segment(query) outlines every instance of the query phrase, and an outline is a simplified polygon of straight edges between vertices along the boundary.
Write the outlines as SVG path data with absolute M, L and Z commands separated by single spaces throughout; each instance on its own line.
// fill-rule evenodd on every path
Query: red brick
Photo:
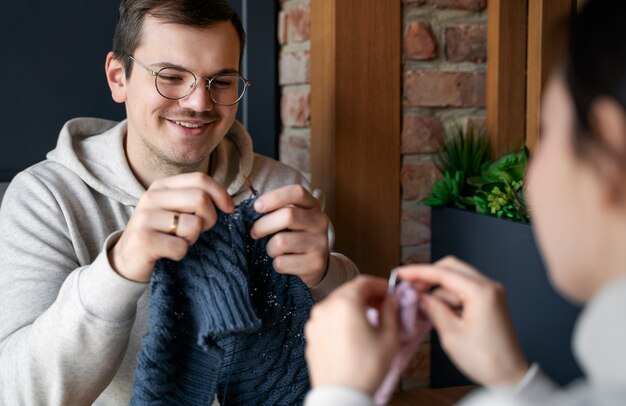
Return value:
M 310 39 L 310 4 L 298 4 L 292 8 L 286 9 L 287 17 L 287 34 L 288 42 L 302 42 Z
M 285 93 L 282 97 L 281 104 L 281 117 L 283 126 L 288 127 L 308 127 L 310 123 L 310 90 L 305 91 L 301 91 Z
M 310 82 L 310 51 L 306 50 L 305 51 L 283 52 L 280 53 L 279 64 L 279 82 L 281 85 L 292 84 L 301 84 Z
M 438 171 L 433 163 L 420 163 L 416 164 L 412 164 L 404 165 L 401 170 L 402 200 L 416 200 L 420 202 L 427 196 L 429 195 L 433 184 L 439 175 Z
M 429 243 L 422 245 L 410 247 L 406 247 L 402 249 L 402 253 L 401 264 L 426 263 L 431 263 L 430 247 Z
M 426 4 L 430 5 L 436 8 L 449 8 L 465 10 L 476 11 L 481 11 L 487 7 L 487 0 L 426 0 Z
M 481 63 L 486 61 L 487 55 L 487 44 L 486 29 L 485 25 L 458 25 L 460 26 L 448 27 L 445 30 L 445 43 L 446 59 L 452 62 L 470 62 Z
M 309 173 L 311 172 L 311 164 L 310 139 L 306 137 L 294 136 L 281 136 L 280 141 L 280 147 L 279 154 L 281 162 L 282 162 L 295 168 L 302 172 Z
M 422 60 L 431 59 L 437 56 L 437 43 L 430 24 L 421 22 L 414 21 L 409 24 L 404 36 L 405 58 Z
M 405 114 L 403 118 L 402 132 L 401 153 L 405 154 L 416 153 L 432 153 L 440 151 L 444 140 L 445 130 L 441 119 L 437 117 L 425 116 L 419 116 L 412 114 Z
M 425 71 L 409 71 L 404 73 L 403 94 L 403 106 L 435 107 L 484 107 L 486 95 L 485 82 L 485 74 L 477 72 L 447 72 Z
M 418 206 L 420 207 L 402 209 L 401 216 L 401 246 L 407 246 L 425 244 L 430 243 L 431 238 L 430 217 L 430 208 L 425 206 Z

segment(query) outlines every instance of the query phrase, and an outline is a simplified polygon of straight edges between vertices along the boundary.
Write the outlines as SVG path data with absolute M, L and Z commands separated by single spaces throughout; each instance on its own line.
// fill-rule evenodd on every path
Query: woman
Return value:
M 537 365 L 529 366 L 513 333 L 502 288 L 468 265 L 454 258 L 446 258 L 432 265 L 412 265 L 401 268 L 398 275 L 424 292 L 428 286 L 441 285 L 434 293 L 421 295 L 420 304 L 438 332 L 444 349 L 459 369 L 488 389 L 472 396 L 468 403 L 491 400 L 496 404 L 624 404 L 626 400 L 626 236 L 626 42 L 626 3 L 622 0 L 590 0 L 574 21 L 565 65 L 553 75 L 546 89 L 542 106 L 542 139 L 535 151 L 527 177 L 527 196 L 532 212 L 535 232 L 554 286 L 565 296 L 586 305 L 577 323 L 573 340 L 574 352 L 587 378 L 563 389 L 553 384 Z M 370 405 L 372 395 L 382 380 L 398 347 L 398 330 L 393 301 L 386 298 L 386 281 L 370 277 L 362 277 L 342 287 L 314 309 L 306 330 L 308 341 L 307 355 L 313 388 L 307 399 L 307 405 Z M 381 313 L 381 326 L 375 329 L 366 320 L 364 314 L 367 306 L 377 306 Z

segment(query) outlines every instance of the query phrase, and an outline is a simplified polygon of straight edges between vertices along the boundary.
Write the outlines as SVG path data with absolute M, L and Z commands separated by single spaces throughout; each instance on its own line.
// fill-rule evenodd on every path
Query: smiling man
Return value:
M 328 219 L 300 173 L 276 161 L 254 154 L 249 133 L 235 120 L 237 106 L 250 84 L 238 71 L 246 37 L 238 17 L 225 0 L 123 0 L 112 51 L 107 55 L 105 69 L 113 100 L 126 105 L 127 119 L 119 123 L 92 118 L 71 119 L 62 129 L 57 146 L 44 161 L 16 175 L 5 195 L 0 213 L 0 397 L 1 404 L 85 404 L 112 405 L 127 404 L 131 396 L 136 357 L 147 329 L 148 285 L 158 259 L 181 260 L 202 233 L 215 225 L 218 210 L 231 213 L 235 205 L 249 197 L 248 179 L 260 193 L 254 208 L 265 215 L 249 231 L 254 239 L 271 236 L 266 249 L 276 272 L 297 275 L 309 288 L 316 301 L 358 272 L 350 260 L 330 250 Z

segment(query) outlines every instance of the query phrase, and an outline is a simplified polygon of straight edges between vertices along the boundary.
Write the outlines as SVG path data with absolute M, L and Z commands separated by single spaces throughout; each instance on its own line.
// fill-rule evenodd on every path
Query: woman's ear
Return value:
M 592 133 L 597 137 L 602 146 L 597 152 L 595 159 L 596 166 L 600 169 L 601 180 L 608 185 L 608 199 L 613 202 L 618 201 L 624 203 L 626 195 L 626 115 L 623 108 L 614 99 L 603 97 L 593 102 L 589 112 L 589 121 Z
M 113 100 L 118 103 L 124 103 L 126 100 L 126 81 L 125 70 L 123 60 L 119 59 L 112 51 L 107 54 L 105 65 L 105 70 L 108 84 L 110 88 Z

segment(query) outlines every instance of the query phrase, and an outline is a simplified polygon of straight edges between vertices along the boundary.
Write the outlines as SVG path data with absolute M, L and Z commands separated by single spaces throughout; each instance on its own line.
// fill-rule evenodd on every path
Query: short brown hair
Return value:
M 245 32 L 239 16 L 226 0 L 122 0 L 119 9 L 119 18 L 114 34 L 112 51 L 118 59 L 124 59 L 126 77 L 130 76 L 132 69 L 132 62 L 129 58 L 134 52 L 140 43 L 142 26 L 146 15 L 150 15 L 168 23 L 172 23 L 204 28 L 209 27 L 219 22 L 229 21 L 234 25 L 240 40 L 240 58 L 242 57 L 245 46 Z

